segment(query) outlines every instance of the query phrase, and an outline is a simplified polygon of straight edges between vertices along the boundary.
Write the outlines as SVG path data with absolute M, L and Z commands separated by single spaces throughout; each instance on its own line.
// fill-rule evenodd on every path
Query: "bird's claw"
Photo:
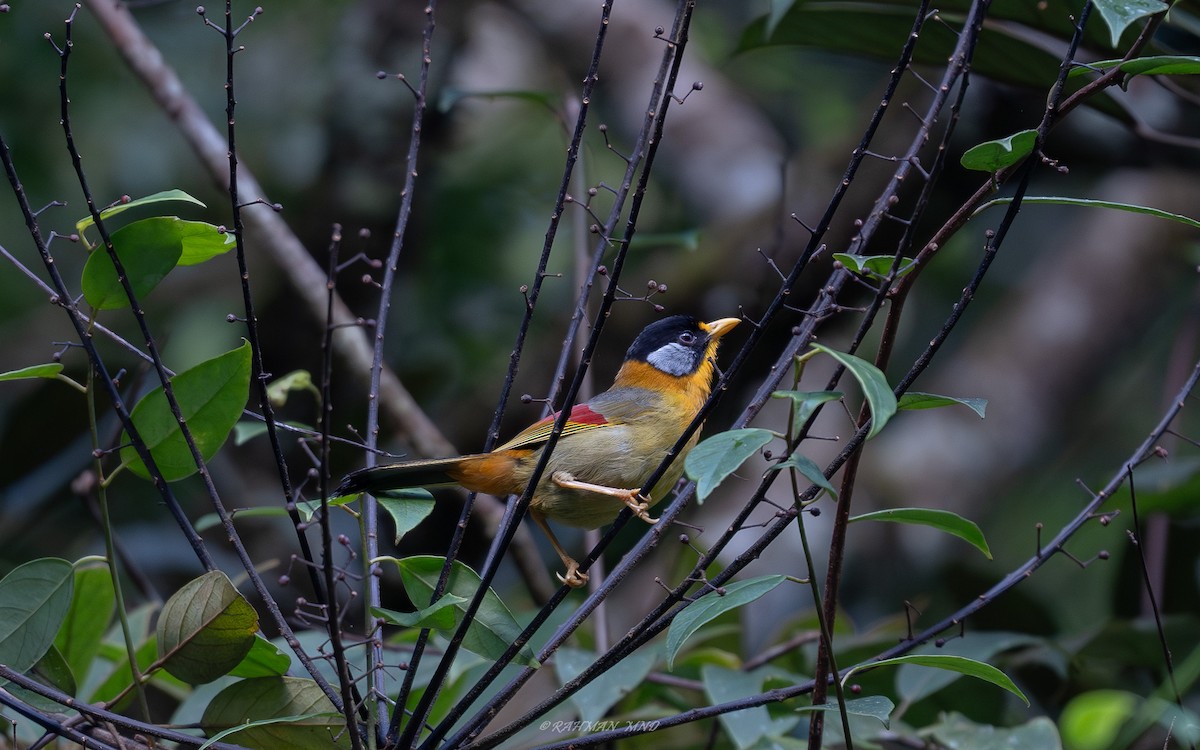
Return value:
M 562 583 L 572 588 L 578 588 L 586 585 L 589 579 L 588 575 L 578 570 L 578 563 L 571 562 L 567 569 L 567 574 L 565 577 L 561 574 L 556 572 L 557 579 Z
M 634 516 L 650 525 L 655 525 L 659 519 L 651 517 L 648 512 L 650 505 L 648 499 L 638 493 L 635 489 L 625 501 L 626 506 L 633 512 Z

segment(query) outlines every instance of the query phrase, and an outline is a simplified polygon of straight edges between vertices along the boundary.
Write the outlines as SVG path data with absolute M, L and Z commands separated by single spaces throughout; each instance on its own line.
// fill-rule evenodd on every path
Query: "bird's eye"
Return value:
M 678 341 L 686 345 L 691 345 L 696 341 L 696 337 L 693 333 L 687 332 L 683 332 L 678 336 Z

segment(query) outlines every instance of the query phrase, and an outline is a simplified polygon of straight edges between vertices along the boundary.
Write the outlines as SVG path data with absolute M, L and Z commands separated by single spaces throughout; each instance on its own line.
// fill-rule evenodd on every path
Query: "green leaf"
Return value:
M 184 418 L 198 449 L 205 460 L 210 459 L 222 445 L 240 416 L 247 401 L 251 370 L 251 352 L 249 344 L 245 343 L 240 347 L 213 358 L 177 375 L 170 381 Z M 160 386 L 142 398 L 132 411 L 132 419 L 166 481 L 176 481 L 195 473 L 197 469 L 178 423 L 172 413 Z M 128 435 L 122 432 L 121 458 L 135 474 L 149 480 L 150 474 L 130 443 Z
M 209 223 L 183 220 L 176 217 L 159 217 L 159 221 L 170 221 L 174 223 L 174 231 L 181 241 L 182 252 L 178 265 L 183 266 L 197 265 L 227 252 L 236 246 L 235 238 L 229 232 L 223 232 L 216 226 Z
M 110 570 L 105 564 L 89 565 L 75 568 L 72 597 L 69 608 L 55 638 L 54 644 L 68 664 L 73 673 L 81 678 L 86 675 L 100 649 L 101 642 L 115 614 L 115 597 Z
M 1045 717 L 1038 717 L 1022 725 L 1014 727 L 998 727 L 986 724 L 978 724 L 955 712 L 950 712 L 942 717 L 940 721 L 922 731 L 922 735 L 934 739 L 938 747 L 957 748 L 976 750 L 1060 750 L 1065 746 L 1077 750 L 1105 750 L 1109 745 L 1091 746 L 1071 743 L 1065 736 L 1061 738 L 1054 722 Z
M 427 628 L 444 632 L 453 632 L 458 619 L 456 610 L 464 610 L 470 600 L 451 594 L 443 594 L 437 602 L 415 612 L 407 613 L 379 607 L 371 607 L 371 613 L 389 624 L 410 628 Z
M 948 655 L 930 655 L 911 654 L 858 665 L 843 673 L 842 681 L 844 685 L 853 674 L 886 666 L 905 664 L 911 664 L 954 672 L 982 680 L 1002 688 L 1017 696 L 1028 706 L 1029 702 L 1023 693 L 1002 671 L 986 663 L 964 657 Z
M 1035 647 L 1042 643 L 1041 639 L 1021 633 L 1002 631 L 982 631 L 968 634 L 966 637 L 946 640 L 941 647 L 931 644 L 919 647 L 914 653 L 920 655 L 948 655 L 989 662 L 1003 652 L 1022 647 Z M 924 699 L 951 684 L 960 677 L 956 673 L 938 670 L 932 670 L 912 665 L 903 665 L 897 670 L 895 680 L 897 694 L 903 703 L 911 704 Z
M 286 405 L 287 399 L 291 392 L 300 391 L 313 393 L 319 401 L 320 397 L 320 392 L 313 383 L 311 372 L 301 369 L 291 372 L 273 381 L 268 387 L 268 396 L 274 408 L 281 408 Z
M 100 212 L 101 219 L 104 220 L 130 209 L 161 202 L 179 201 L 191 203 L 203 207 L 207 207 L 202 202 L 181 190 L 172 189 L 136 199 L 107 208 Z M 82 236 L 95 222 L 90 214 L 76 222 L 77 232 Z
M 924 508 L 891 508 L 855 516 L 848 519 L 852 522 L 868 520 L 894 522 L 926 526 L 959 537 L 981 551 L 988 559 L 992 559 L 989 547 L 980 529 L 974 522 L 948 511 Z
M 878 279 L 886 279 L 891 272 L 896 259 L 893 255 L 866 256 L 846 253 L 835 253 L 832 257 L 853 273 L 859 274 Z M 895 278 L 902 277 L 912 270 L 915 261 L 910 258 L 901 258 Z
M 961 166 L 968 169 L 993 173 L 1017 163 L 1033 152 L 1036 140 L 1036 131 L 1031 129 L 1021 131 L 1004 138 L 981 143 L 967 150 L 960 159 Z
M 959 404 L 966 406 L 976 413 L 981 419 L 985 418 L 987 399 L 972 397 L 954 397 L 914 391 L 905 392 L 900 398 L 897 407 L 901 410 L 917 410 L 935 408 Z
M 702 627 L 726 612 L 754 601 L 772 590 L 786 580 L 786 575 L 768 575 L 736 582 L 725 587 L 723 592 L 711 591 L 690 604 L 675 617 L 669 628 L 666 642 L 667 652 L 667 669 L 671 670 L 675 658 L 686 641 Z
M 834 498 L 838 496 L 837 491 L 824 475 L 823 471 L 814 461 L 797 452 L 788 456 L 785 460 L 770 467 L 767 471 L 777 471 L 787 469 L 795 469 L 810 482 L 822 488 Z
M 166 602 L 159 617 L 157 628 L 157 641 L 160 658 L 165 661 L 164 667 L 170 674 L 190 684 L 204 684 L 228 673 L 242 662 L 253 646 L 258 628 L 258 614 L 221 571 L 211 571 L 187 583 Z
M 1140 18 L 1166 11 L 1169 6 L 1160 0 L 1095 0 L 1094 6 L 1110 30 L 1111 42 L 1114 47 L 1118 45 L 1121 36 L 1127 28 Z
M 766 706 L 758 706 L 722 714 L 718 717 L 723 728 L 739 750 L 773 746 L 772 742 L 759 743 L 771 738 L 786 734 L 798 723 L 799 718 L 789 713 L 773 720 Z M 763 692 L 764 679 L 774 670 L 769 666 L 750 671 L 729 668 L 713 664 L 708 664 L 701 667 L 700 673 L 705 692 L 710 704 L 725 703 Z
M 700 442 L 686 456 L 684 466 L 687 476 L 697 482 L 696 499 L 701 503 L 722 481 L 739 468 L 747 459 L 776 437 L 770 430 L 748 428 L 728 431 L 714 435 Z
M 250 649 L 242 660 L 228 674 L 234 677 L 251 678 L 277 676 L 282 676 L 286 674 L 292 663 L 290 656 L 257 633 Z
M 594 722 L 604 718 L 612 707 L 641 684 L 657 662 L 661 654 L 661 647 L 651 646 L 637 650 L 622 660 L 619 667 L 606 671 L 574 693 L 570 699 L 578 712 L 579 720 L 583 722 Z M 563 646 L 554 653 L 554 667 L 560 683 L 564 685 L 580 674 L 601 656 L 596 652 Z
M 1097 70 L 1105 70 L 1117 67 L 1130 77 L 1138 75 L 1193 75 L 1200 74 L 1200 57 L 1172 55 L 1162 55 L 1137 58 L 1130 60 L 1114 59 L 1092 62 L 1075 67 L 1068 73 L 1069 77 L 1076 77 Z
M 0 381 L 7 381 L 37 378 L 54 378 L 63 370 L 63 366 L 59 363 L 46 363 L 0 373 Z
M 120 260 L 126 275 L 139 302 L 144 301 L 146 296 L 178 263 L 182 254 L 182 242 L 173 232 L 164 229 L 160 219 L 147 219 L 123 227 L 112 233 L 111 239 L 115 253 Z M 81 287 L 85 298 L 92 307 L 98 310 L 122 308 L 130 302 L 120 281 L 110 254 L 105 248 L 99 247 L 91 252 L 82 272 Z
M 277 750 L 282 747 L 291 750 L 325 750 L 351 747 L 344 720 L 321 689 L 311 680 L 289 677 L 264 677 L 236 682 L 219 692 L 205 709 L 201 724 L 210 738 L 232 743 L 256 750 Z
M 70 666 L 56 647 L 52 646 L 32 668 L 26 672 L 26 676 L 45 686 L 50 687 L 69 696 L 74 696 L 77 690 L 76 682 Z M 21 700 L 43 711 L 54 713 L 64 712 L 63 704 L 14 684 L 6 684 L 3 689 L 13 694 Z
M 894 703 L 885 696 L 868 696 L 850 700 L 845 703 L 846 714 L 853 716 L 858 716 L 877 719 L 886 728 L 890 728 L 890 716 L 895 707 Z M 795 710 L 799 712 L 811 712 L 822 711 L 839 712 L 840 705 L 836 701 L 828 704 L 803 706 Z
M 436 501 L 430 492 L 422 488 L 403 488 L 379 493 L 376 497 L 378 503 L 391 517 L 396 527 L 394 541 L 398 545 L 403 537 L 433 512 Z
M 495 591 L 489 588 L 472 622 L 468 627 L 462 646 L 473 653 L 494 661 L 514 642 L 523 630 Z M 444 558 L 435 556 L 415 556 L 395 561 L 400 571 L 405 590 L 412 602 L 420 608 L 428 607 L 431 602 L 432 594 L 444 563 Z M 461 562 L 454 561 L 445 593 L 450 594 L 469 602 L 482 582 L 477 573 Z M 520 649 L 520 658 L 526 665 L 535 667 L 539 665 L 527 643 Z M 455 606 L 455 629 L 461 623 L 467 605 Z
M 788 398 L 792 400 L 792 407 L 793 411 L 792 422 L 794 430 L 793 437 L 809 420 L 815 411 L 822 405 L 828 402 L 837 400 L 842 398 L 844 394 L 840 392 L 824 391 L 813 392 L 788 390 L 790 391 L 775 391 L 770 395 L 774 398 Z
M 73 597 L 74 571 L 72 564 L 59 558 L 40 558 L 23 564 L 10 571 L 0 582 L 0 663 L 22 674 L 32 668 L 50 649 L 69 609 Z
M 858 357 L 831 349 L 820 344 L 813 343 L 811 348 L 829 355 L 845 367 L 857 380 L 870 408 L 872 416 L 872 424 L 867 436 L 868 440 L 878 434 L 895 413 L 897 408 L 897 401 L 883 373 L 871 363 Z
M 1200 229 L 1200 221 L 1184 215 L 1168 212 L 1152 207 L 1108 201 L 1052 196 L 1027 196 L 1022 199 L 1022 204 L 1047 204 L 1105 208 L 1141 214 L 1170 220 L 1194 228 Z M 1010 204 L 1013 198 L 998 198 L 981 205 L 971 216 L 975 216 L 990 207 Z
M 1133 693 L 1115 690 L 1094 690 L 1079 694 L 1070 700 L 1063 709 L 1059 722 L 1064 739 L 1070 747 L 1101 750 L 1110 747 L 1124 724 L 1132 718 L 1141 699 Z

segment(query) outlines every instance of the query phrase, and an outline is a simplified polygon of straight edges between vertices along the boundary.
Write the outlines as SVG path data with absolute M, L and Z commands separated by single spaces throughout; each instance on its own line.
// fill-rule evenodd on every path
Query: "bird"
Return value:
M 636 517 L 652 525 L 658 522 L 647 511 L 667 494 L 682 474 L 685 456 L 697 442 L 700 430 L 695 432 L 645 498 L 640 491 L 708 399 L 717 370 L 716 353 L 720 340 L 741 321 L 734 317 L 705 322 L 690 315 L 680 314 L 662 318 L 648 325 L 632 342 L 610 388 L 573 408 L 530 499 L 529 512 L 566 567 L 566 575 L 555 573 L 560 581 L 572 587 L 585 586 L 588 577 L 560 543 L 546 520 L 591 530 L 610 523 L 623 507 L 629 507 Z M 526 489 L 558 417 L 557 412 L 538 421 L 492 451 L 455 457 L 413 460 L 362 469 L 348 474 L 335 492 L 339 497 L 367 491 L 373 495 L 404 488 L 458 485 L 468 490 L 499 496 L 521 495 Z

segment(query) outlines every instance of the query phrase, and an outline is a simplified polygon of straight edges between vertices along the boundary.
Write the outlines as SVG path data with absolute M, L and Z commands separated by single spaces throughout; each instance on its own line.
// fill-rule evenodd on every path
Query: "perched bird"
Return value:
M 697 430 L 646 498 L 638 493 L 710 395 L 719 340 L 740 321 L 732 317 L 705 323 L 689 315 L 674 315 L 649 324 L 632 343 L 611 388 L 585 403 L 575 405 L 532 496 L 528 510 L 536 523 L 541 527 L 568 570 L 557 578 L 574 588 L 585 584 L 588 578 L 558 542 L 546 519 L 590 530 L 611 522 L 623 506 L 628 506 L 638 518 L 652 525 L 657 521 L 646 510 L 665 496 L 682 474 L 684 457 L 699 439 Z M 555 414 L 536 422 L 491 452 L 446 458 L 409 461 L 360 470 L 348 475 L 337 490 L 337 495 L 456 484 L 468 490 L 502 496 L 523 494 L 559 415 Z

